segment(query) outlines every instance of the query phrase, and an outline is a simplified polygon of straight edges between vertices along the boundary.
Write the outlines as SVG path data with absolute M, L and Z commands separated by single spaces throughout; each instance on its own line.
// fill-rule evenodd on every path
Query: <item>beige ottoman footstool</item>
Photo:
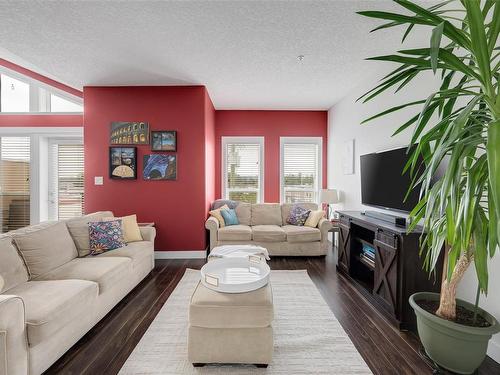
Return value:
M 271 324 L 273 320 L 273 307 L 272 292 L 270 284 L 257 290 L 245 293 L 220 293 L 207 288 L 199 282 L 191 298 L 189 313 L 188 348 L 188 360 L 195 366 L 201 366 L 209 363 L 254 364 L 260 367 L 266 367 L 271 362 L 273 353 L 273 332 Z

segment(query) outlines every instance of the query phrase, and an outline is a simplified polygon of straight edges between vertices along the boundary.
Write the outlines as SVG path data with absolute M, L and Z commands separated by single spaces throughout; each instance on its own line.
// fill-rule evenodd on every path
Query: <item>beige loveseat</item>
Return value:
M 266 248 L 270 255 L 281 256 L 317 256 L 326 255 L 328 248 L 328 232 L 333 225 L 324 218 L 320 220 L 317 227 L 297 226 L 287 224 L 287 219 L 294 204 L 281 204 L 275 203 L 253 204 L 239 202 L 235 209 L 240 225 L 226 226 L 221 228 L 217 219 L 213 217 L 209 217 L 204 226 L 210 231 L 210 250 L 217 246 L 235 244 L 255 244 Z M 299 206 L 312 210 L 318 210 L 317 205 L 312 203 L 303 203 Z
M 112 212 L 98 212 L 80 218 L 56 222 L 48 222 L 0 235 L 0 375 L 34 375 L 42 373 L 72 346 L 103 317 L 154 268 L 154 247 L 155 229 L 151 227 L 140 228 L 143 240 L 96 256 L 84 256 L 89 252 L 88 222 L 112 216 Z

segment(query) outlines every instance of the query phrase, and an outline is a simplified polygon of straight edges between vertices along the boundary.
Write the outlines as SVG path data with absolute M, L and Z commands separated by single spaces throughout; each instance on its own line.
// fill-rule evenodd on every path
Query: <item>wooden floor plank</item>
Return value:
M 304 258 L 278 257 L 272 259 L 270 263 L 271 269 L 306 269 L 308 273 L 332 311 L 374 374 L 432 374 L 431 368 L 419 355 L 419 342 L 417 337 L 411 333 L 399 331 L 386 320 L 384 316 L 377 312 L 347 280 L 336 272 L 334 258 L 331 254 L 325 257 Z M 200 269 L 204 260 L 157 260 L 155 269 L 105 317 L 49 369 L 45 374 L 117 374 L 120 369 L 180 280 L 187 268 Z M 500 374 L 500 365 L 487 356 L 479 371 L 479 375 Z

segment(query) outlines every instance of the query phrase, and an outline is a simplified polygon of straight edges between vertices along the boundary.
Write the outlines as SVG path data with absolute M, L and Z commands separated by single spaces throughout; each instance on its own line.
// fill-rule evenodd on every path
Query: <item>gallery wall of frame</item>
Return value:
M 117 180 L 132 180 L 137 179 L 138 169 L 138 146 L 143 146 L 150 145 L 150 152 L 177 152 L 177 132 L 172 130 L 150 131 L 149 122 L 111 122 L 110 127 L 109 170 L 109 178 Z M 177 178 L 177 155 L 169 153 L 146 153 L 143 155 L 142 174 L 143 180 L 150 181 L 175 181 Z

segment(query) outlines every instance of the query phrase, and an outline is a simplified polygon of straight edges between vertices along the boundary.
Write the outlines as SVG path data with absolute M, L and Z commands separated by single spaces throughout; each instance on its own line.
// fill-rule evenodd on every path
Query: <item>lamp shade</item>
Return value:
M 334 204 L 340 202 L 340 193 L 338 190 L 334 189 L 322 189 L 320 196 L 320 199 L 322 203 Z

